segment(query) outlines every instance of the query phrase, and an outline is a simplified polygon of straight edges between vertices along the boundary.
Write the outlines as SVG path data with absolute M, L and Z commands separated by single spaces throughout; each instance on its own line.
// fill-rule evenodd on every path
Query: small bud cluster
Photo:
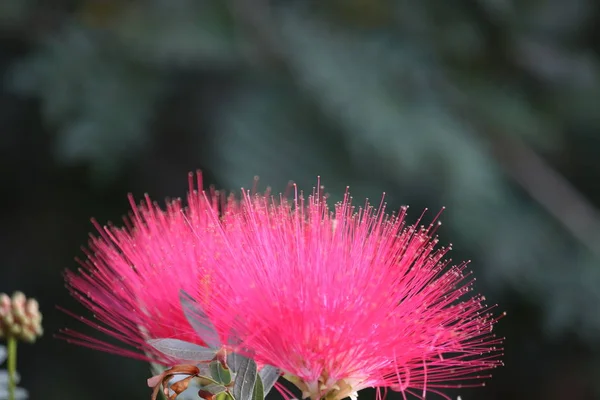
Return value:
M 42 319 L 42 315 L 39 310 L 38 302 L 34 299 L 27 299 L 22 292 L 15 292 L 11 298 L 5 293 L 0 293 L 0 337 L 7 337 L 12 336 L 23 341 L 32 343 L 44 333 L 41 325 Z

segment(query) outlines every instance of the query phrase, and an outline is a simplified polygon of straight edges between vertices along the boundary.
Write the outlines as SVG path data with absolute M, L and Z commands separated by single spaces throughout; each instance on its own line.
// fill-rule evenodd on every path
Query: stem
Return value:
M 9 335 L 7 339 L 8 354 L 8 358 L 7 362 L 8 366 L 8 379 L 9 377 L 8 386 L 8 400 L 15 400 L 16 382 L 16 373 L 17 351 L 17 340 L 13 335 Z

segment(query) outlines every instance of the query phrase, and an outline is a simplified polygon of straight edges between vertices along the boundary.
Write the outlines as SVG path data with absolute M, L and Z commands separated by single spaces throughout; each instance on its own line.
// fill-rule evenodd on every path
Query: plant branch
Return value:
M 8 357 L 7 363 L 8 365 L 8 400 L 15 400 L 16 384 L 16 373 L 17 351 L 17 338 L 13 335 L 8 335 L 7 339 Z

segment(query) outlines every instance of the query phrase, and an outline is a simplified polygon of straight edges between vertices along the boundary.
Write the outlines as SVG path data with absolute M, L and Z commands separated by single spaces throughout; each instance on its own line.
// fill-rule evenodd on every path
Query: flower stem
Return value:
M 7 363 L 8 365 L 8 400 L 15 400 L 16 382 L 16 373 L 17 351 L 17 340 L 13 335 L 9 335 L 7 339 L 8 357 Z

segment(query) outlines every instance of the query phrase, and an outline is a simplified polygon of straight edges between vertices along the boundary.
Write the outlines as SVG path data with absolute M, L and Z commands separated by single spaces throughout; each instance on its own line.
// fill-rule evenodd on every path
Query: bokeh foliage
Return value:
M 349 184 L 356 199 L 368 196 L 377 204 L 384 189 L 391 208 L 410 202 L 412 219 L 419 217 L 421 208 L 447 206 L 441 238 L 454 240 L 456 258 L 473 258 L 480 288 L 510 312 L 501 333 L 508 335 L 507 354 L 509 365 L 487 391 L 470 391 L 462 398 L 556 398 L 568 386 L 577 399 L 598 394 L 594 376 L 600 365 L 597 353 L 600 328 L 600 219 L 597 213 L 600 139 L 600 43 L 598 39 L 600 8 L 593 0 L 457 0 L 453 2 L 381 0 L 252 0 L 96 0 L 74 1 L 5 0 L 0 3 L 0 27 L 3 33 L 3 80 L 6 103 L 19 102 L 23 114 L 14 118 L 15 106 L 0 111 L 8 135 L 16 135 L 34 119 L 40 118 L 34 144 L 50 155 L 31 168 L 54 168 L 62 180 L 85 171 L 82 180 L 93 183 L 76 196 L 83 199 L 108 190 L 113 205 L 103 211 L 87 207 L 67 218 L 85 220 L 84 213 L 104 213 L 113 220 L 126 211 L 116 187 L 140 191 L 154 189 L 158 195 L 182 194 L 186 170 L 201 166 L 219 187 L 236 190 L 251 185 L 254 174 L 276 190 L 284 190 L 290 179 L 309 191 L 318 175 L 335 200 Z M 30 152 L 30 144 L 3 138 L 3 153 Z M 1 176 L 12 177 L 19 160 L 7 155 Z M 61 254 L 49 270 L 53 273 L 70 265 L 70 255 Z M 56 201 L 77 191 L 65 183 L 56 189 Z M 545 388 L 540 377 L 556 377 Z M 75 253 L 76 241 L 63 249 Z M 16 189 L 21 180 L 8 179 Z

